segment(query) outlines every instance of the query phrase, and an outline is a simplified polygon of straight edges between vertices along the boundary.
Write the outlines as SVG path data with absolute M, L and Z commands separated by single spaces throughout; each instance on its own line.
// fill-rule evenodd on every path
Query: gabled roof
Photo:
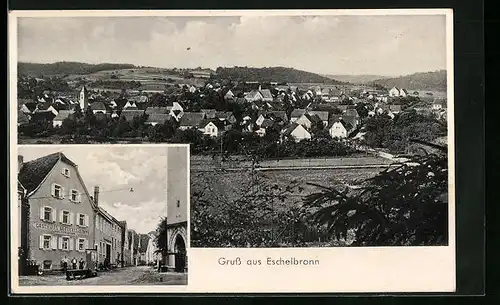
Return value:
M 36 108 L 39 110 L 46 110 L 48 109 L 53 105 L 49 102 L 46 102 L 42 103 L 38 103 Z
M 125 99 L 115 99 L 114 101 L 117 106 L 116 107 L 120 109 L 124 107 L 127 102 L 127 100 Z
M 259 125 L 263 128 L 271 127 L 272 126 L 274 122 L 272 120 L 268 119 L 264 119 L 261 125 Z
M 204 127 L 210 123 L 212 123 L 217 127 L 220 129 L 225 127 L 223 126 L 225 125 L 223 121 L 217 118 L 213 118 L 215 119 L 207 119 L 203 121 L 202 126 L 203 127 Z
M 130 110 L 127 108 L 123 110 L 122 111 L 120 117 L 126 117 L 124 118 L 128 121 L 132 121 L 134 117 L 139 116 L 140 116 L 145 112 L 142 110 Z
M 170 114 L 150 114 L 147 119 L 146 122 L 151 123 L 158 123 L 163 124 L 171 118 Z
M 359 117 L 359 115 L 356 109 L 351 108 L 347 108 L 345 113 L 348 117 L 349 116 Z
M 23 112 L 22 111 L 18 111 L 18 116 L 17 123 L 20 124 L 24 124 L 29 122 L 29 118 L 28 115 L 27 115 Z
M 293 123 L 283 131 L 283 134 L 287 136 L 291 134 L 296 128 L 303 128 L 305 131 L 305 128 L 299 124 L 295 123 Z M 306 131 L 307 133 L 307 130 Z
M 37 102 L 31 101 L 30 99 L 30 101 L 23 104 L 32 112 L 36 109 L 37 106 Z
M 306 109 L 294 109 L 291 114 L 291 118 L 298 118 L 302 116 L 302 115 L 306 113 Z
M 268 89 L 264 89 L 260 90 L 260 94 L 264 97 L 262 98 L 268 99 L 272 99 L 273 97 L 270 90 Z
M 262 94 L 257 90 L 253 90 L 249 92 L 245 95 L 246 100 L 247 99 L 253 99 L 258 95 L 262 96 Z
M 106 110 L 106 108 L 103 102 L 95 102 L 89 105 L 89 107 L 93 110 Z
M 338 105 L 336 106 L 339 110 L 343 111 L 346 111 L 348 109 L 348 105 Z
M 51 111 L 38 111 L 40 112 L 35 112 L 30 115 L 31 117 L 31 121 L 52 121 L 56 115 Z
M 308 113 L 305 114 L 305 115 L 309 120 L 310 122 L 314 124 L 321 123 L 324 121 L 318 116 L 319 115 Z
M 23 163 L 23 165 L 18 175 L 18 179 L 20 183 L 24 186 L 28 194 L 35 190 L 50 172 L 57 162 L 61 160 L 75 167 L 77 165 L 70 160 L 61 152 L 57 152 L 34 160 Z
M 311 115 L 317 115 L 320 119 L 322 121 L 328 121 L 328 117 L 329 115 L 328 111 L 309 111 L 307 112 Z
M 180 120 L 180 126 L 189 127 L 200 127 L 205 117 L 205 114 L 201 112 L 184 112 L 184 113 Z
M 53 120 L 62 121 L 70 117 L 75 112 L 72 110 L 60 110 L 58 114 Z
M 208 118 L 215 118 L 217 113 L 218 112 L 214 109 L 200 109 L 201 113 L 205 114 L 205 117 Z
M 270 111 L 266 113 L 270 118 L 274 117 L 279 118 L 284 122 L 287 122 L 288 120 L 287 115 L 285 111 Z
M 152 114 L 167 114 L 170 112 L 170 108 L 164 107 L 147 107 L 145 110 L 145 114 L 151 115 Z

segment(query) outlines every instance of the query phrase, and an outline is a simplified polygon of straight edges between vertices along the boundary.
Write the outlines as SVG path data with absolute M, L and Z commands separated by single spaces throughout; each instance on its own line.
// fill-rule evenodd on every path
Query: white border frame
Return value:
M 208 292 L 221 293 L 283 293 L 318 292 L 338 293 L 361 292 L 387 293 L 408 292 L 452 292 L 456 290 L 455 267 L 455 171 L 453 53 L 453 11 L 449 9 L 383 9 L 377 10 L 198 10 L 74 11 L 13 11 L 9 13 L 9 37 L 10 113 L 10 140 L 11 174 L 17 166 L 12 164 L 17 152 L 17 108 L 15 96 L 17 96 L 17 17 L 107 17 L 130 16 L 230 16 L 257 15 L 262 16 L 317 15 L 446 15 L 448 130 L 449 194 L 449 245 L 444 247 L 388 247 L 338 248 L 306 248 L 226 249 L 192 248 L 188 244 L 189 254 L 189 275 L 188 286 L 52 286 L 12 287 L 14 293 L 168 293 L 177 292 L 204 293 Z M 219 256 L 257 259 L 280 255 L 311 258 L 319 258 L 322 262 L 322 266 L 310 267 L 282 267 L 278 273 L 276 267 L 222 267 L 216 263 Z M 17 177 L 11 175 L 11 190 L 12 206 L 17 207 L 12 191 L 17 189 Z M 17 258 L 16 251 L 11 252 L 11 275 L 17 272 Z M 10 244 L 16 250 L 18 234 L 14 234 Z M 16 212 L 11 214 L 11 223 L 15 228 L 17 224 Z M 15 276 L 11 276 L 12 285 L 16 283 Z M 188 221 L 188 240 L 190 240 L 189 219 Z

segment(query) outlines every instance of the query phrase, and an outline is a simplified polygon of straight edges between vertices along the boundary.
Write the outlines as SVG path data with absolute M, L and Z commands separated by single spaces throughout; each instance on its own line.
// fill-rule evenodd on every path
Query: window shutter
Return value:
M 85 215 L 85 226 L 88 227 L 89 225 L 89 216 L 87 215 Z
M 41 206 L 40 209 L 40 219 L 42 219 L 43 221 L 44 217 L 44 206 Z
M 70 237 L 69 242 L 69 250 L 72 251 L 74 250 L 74 242 L 75 242 L 72 237 L 71 239 Z
M 57 242 L 57 237 L 55 236 L 51 236 L 51 245 L 52 249 L 56 250 L 58 245 Z
M 56 209 L 52 208 L 51 216 L 52 218 L 52 222 L 56 222 L 57 212 L 56 214 Z
M 44 237 L 45 236 L 41 235 L 39 237 L 39 248 L 42 249 L 43 249 Z
M 59 222 L 62 223 L 63 223 L 63 215 L 64 211 L 62 210 L 60 210 L 59 213 Z
M 61 198 L 65 198 L 65 192 L 64 187 L 61 186 Z
M 56 237 L 58 241 L 58 247 L 56 248 L 61 249 L 63 248 L 62 245 L 63 238 L 61 237 Z
M 73 225 L 74 223 L 74 213 L 70 212 L 70 218 L 69 222 L 70 220 L 70 225 Z
M 86 239 L 84 239 L 84 250 L 87 249 L 88 249 L 88 240 Z
M 54 196 L 55 196 L 55 184 L 52 184 L 51 187 L 51 195 Z
M 78 193 L 77 198 L 77 202 L 80 203 L 81 203 L 81 193 Z

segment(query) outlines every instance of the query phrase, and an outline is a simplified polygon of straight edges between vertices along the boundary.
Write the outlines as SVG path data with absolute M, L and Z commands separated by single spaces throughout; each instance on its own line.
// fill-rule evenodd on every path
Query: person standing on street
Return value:
M 79 265 L 79 269 L 83 269 L 84 267 L 84 262 L 83 258 L 80 258 Z
M 77 261 L 75 257 L 72 259 L 72 267 L 73 269 L 77 269 Z

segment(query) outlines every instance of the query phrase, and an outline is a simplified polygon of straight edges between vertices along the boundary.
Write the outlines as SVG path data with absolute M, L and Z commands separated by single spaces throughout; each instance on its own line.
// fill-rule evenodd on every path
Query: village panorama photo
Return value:
M 16 217 L 17 227 L 13 227 L 11 233 L 17 242 L 18 270 L 11 270 L 18 274 L 18 286 L 108 285 L 187 285 L 188 255 L 187 223 L 188 205 L 188 145 L 124 146 L 96 145 L 32 145 L 28 146 L 18 146 L 17 181 L 18 204 L 13 213 Z
M 18 145 L 32 145 L 21 150 L 26 161 L 43 157 L 35 146 L 63 145 L 68 150 L 73 145 L 179 143 L 189 145 L 190 161 L 190 247 L 195 248 L 265 248 L 403 246 L 448 246 L 450 235 L 449 173 L 450 91 L 447 15 L 443 13 L 384 14 L 336 13 L 273 14 L 269 11 L 252 14 L 233 12 L 229 15 L 218 13 L 154 16 L 27 16 L 17 18 L 17 44 L 15 112 Z M 106 256 L 108 244 L 92 233 L 96 216 L 109 221 L 115 229 L 119 248 L 147 249 L 164 206 L 153 206 L 137 196 L 138 188 L 131 192 L 105 193 L 114 186 L 100 185 L 90 176 L 84 178 L 91 192 L 79 195 L 86 208 L 68 212 L 85 214 L 83 225 L 69 241 L 78 250 L 81 235 L 85 249 L 94 248 L 98 266 L 107 258 L 108 265 L 117 265 L 110 272 L 120 272 L 122 264 L 141 271 L 144 277 L 156 278 L 155 267 L 140 266 L 138 261 L 151 264 L 140 256 L 119 256 L 112 241 L 110 255 Z M 32 205 L 30 196 L 49 196 L 52 203 L 54 194 L 31 194 L 41 181 L 30 181 L 30 188 L 20 180 L 20 188 L 26 188 L 30 217 L 39 224 L 30 240 L 31 252 L 23 259 L 36 261 L 36 271 L 60 270 L 60 259 L 74 260 L 86 259 L 86 252 L 63 252 L 68 240 L 53 242 L 54 228 L 59 228 L 60 206 L 47 212 L 49 222 L 43 220 L 42 203 Z M 179 269 L 180 281 L 186 260 L 168 254 L 183 251 L 184 244 L 162 256 L 164 265 Z M 72 158 L 72 154 L 51 152 L 43 153 L 51 159 L 87 167 Z M 147 227 L 135 227 L 130 224 L 139 215 L 120 213 L 149 210 Z M 155 162 L 160 157 L 152 154 L 129 162 Z M 91 198 L 94 184 L 101 193 Z M 66 187 L 64 202 L 72 198 Z M 180 198 L 181 208 L 185 208 L 186 198 Z M 112 202 L 112 194 L 124 196 Z M 125 198 L 133 202 L 123 207 Z M 146 170 L 160 170 L 152 165 Z M 78 148 L 93 153 L 93 149 Z

